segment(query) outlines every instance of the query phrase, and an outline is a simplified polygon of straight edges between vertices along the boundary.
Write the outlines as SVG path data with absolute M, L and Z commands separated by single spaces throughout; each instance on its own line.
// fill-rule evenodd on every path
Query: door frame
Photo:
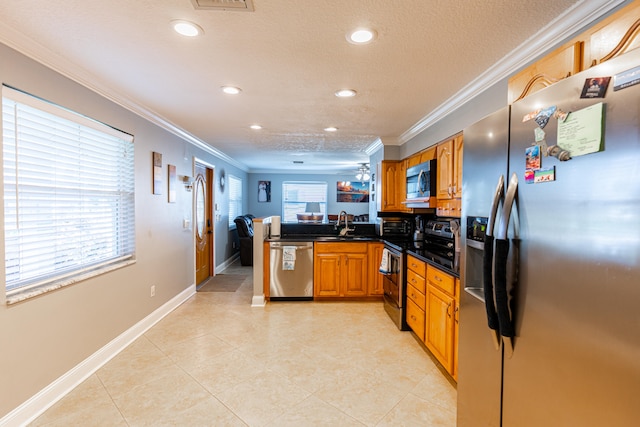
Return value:
M 205 209 L 208 209 L 207 215 L 211 220 L 211 232 L 208 243 L 210 246 L 209 273 L 209 277 L 215 276 L 215 234 L 216 236 L 215 227 L 215 193 L 214 188 L 215 170 L 215 166 L 199 158 L 194 156 L 192 164 L 192 172 L 195 183 L 196 169 L 197 165 L 205 168 L 206 172 L 206 184 L 205 193 L 209 199 L 209 203 L 206 204 Z M 193 264 L 194 284 L 197 280 L 196 274 L 197 272 L 197 250 L 196 248 L 197 244 L 196 233 L 197 233 L 195 221 L 196 215 L 196 195 L 194 187 L 192 199 L 192 224 L 195 224 L 192 228 L 192 245 L 194 257 Z

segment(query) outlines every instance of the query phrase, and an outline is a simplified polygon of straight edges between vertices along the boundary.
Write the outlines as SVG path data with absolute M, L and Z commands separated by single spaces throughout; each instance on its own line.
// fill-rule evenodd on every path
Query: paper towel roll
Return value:
M 281 233 L 281 229 L 280 216 L 272 216 L 271 219 L 270 237 L 275 238 L 279 238 Z

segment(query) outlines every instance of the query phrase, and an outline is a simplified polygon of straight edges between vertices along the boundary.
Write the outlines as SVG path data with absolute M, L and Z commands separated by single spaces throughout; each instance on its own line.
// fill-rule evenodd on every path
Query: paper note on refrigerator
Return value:
M 604 103 L 598 103 L 578 111 L 570 113 L 564 122 L 558 121 L 558 130 L 557 145 L 563 149 L 567 150 L 572 157 L 588 154 L 603 150 L 603 121 Z

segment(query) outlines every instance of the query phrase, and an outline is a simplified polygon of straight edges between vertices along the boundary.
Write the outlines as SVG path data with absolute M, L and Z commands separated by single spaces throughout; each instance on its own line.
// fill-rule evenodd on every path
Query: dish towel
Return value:
M 283 246 L 283 257 L 282 270 L 295 270 L 296 250 L 296 246 Z
M 379 269 L 379 272 L 383 274 L 389 274 L 391 266 L 390 265 L 390 253 L 388 249 L 384 248 L 382 253 L 382 257 Z

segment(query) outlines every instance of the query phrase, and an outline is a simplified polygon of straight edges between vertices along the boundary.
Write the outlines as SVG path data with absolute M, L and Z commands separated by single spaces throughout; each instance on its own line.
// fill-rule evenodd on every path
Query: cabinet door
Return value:
M 640 2 L 634 2 L 602 21 L 591 29 L 587 30 L 588 38 L 585 42 L 589 45 L 584 54 L 584 67 L 585 69 L 607 61 L 634 49 L 640 47 Z
M 379 272 L 379 268 L 382 257 L 382 253 L 385 245 L 381 243 L 369 243 L 368 248 L 369 266 L 368 289 L 368 296 L 382 296 L 384 292 L 383 289 L 383 275 Z
M 394 211 L 397 206 L 396 198 L 397 200 L 396 187 L 397 177 L 399 174 L 399 162 L 395 161 L 384 161 L 382 162 L 380 195 L 381 199 L 381 211 Z
M 380 211 L 395 212 L 406 211 L 405 205 L 401 203 L 406 197 L 406 161 L 382 161 L 380 169 L 379 200 L 378 206 Z
M 425 344 L 433 354 L 442 364 L 445 369 L 451 374 L 453 367 L 454 313 L 455 305 L 455 300 L 437 288 L 427 284 L 426 309 Z
M 453 359 L 452 376 L 457 382 L 458 370 L 458 354 L 459 332 L 460 301 L 459 293 L 460 291 L 460 280 L 456 278 L 455 283 L 456 289 L 456 293 L 454 315 L 454 331 L 453 354 Z
M 547 87 L 569 76 L 574 75 L 581 70 L 582 42 L 576 42 L 561 47 L 509 78 L 508 85 L 508 102 L 510 104 L 531 94 Z
M 452 199 L 452 193 L 451 191 L 453 178 L 453 140 L 448 140 L 448 141 L 438 144 L 437 149 L 437 180 L 436 185 L 437 199 Z
M 453 185 L 453 198 L 462 198 L 462 175 L 463 153 L 463 137 L 464 136 L 460 135 L 455 138 L 454 142 L 453 153 L 454 162 Z
M 367 254 L 350 254 L 343 255 L 343 260 L 340 266 L 344 273 L 341 273 L 342 287 L 342 295 L 351 297 L 358 296 L 366 296 L 367 292 Z
M 314 261 L 314 296 L 322 297 L 329 296 L 340 296 L 340 266 L 341 256 L 334 254 L 316 254 Z

